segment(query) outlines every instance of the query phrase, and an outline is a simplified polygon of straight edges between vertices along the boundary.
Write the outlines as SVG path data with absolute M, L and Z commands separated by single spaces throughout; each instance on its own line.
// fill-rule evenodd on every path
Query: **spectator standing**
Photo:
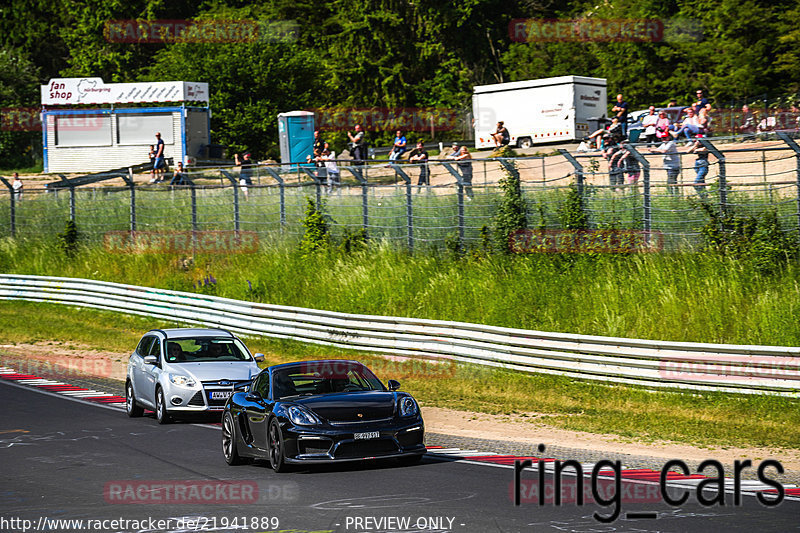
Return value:
M 354 133 L 346 132 L 351 143 L 351 155 L 354 161 L 363 162 L 366 158 L 366 152 L 365 133 L 360 124 L 356 124 L 354 129 Z
M 656 127 L 659 117 L 655 110 L 655 106 L 650 106 L 647 114 L 642 120 L 642 125 L 644 128 L 645 142 L 651 145 L 657 143 Z
M 396 161 L 406 150 L 407 140 L 400 130 L 397 130 L 393 145 L 389 155 L 389 161 Z
M 459 151 L 448 157 L 455 160 L 456 160 L 461 175 L 465 193 L 468 201 L 471 201 L 473 197 L 472 182 L 473 177 L 472 168 L 472 158 L 467 146 L 461 146 Z
M 176 167 L 173 173 L 173 176 L 170 182 L 170 185 L 185 185 L 189 184 L 182 162 L 178 162 Z
M 627 174 L 627 184 L 635 184 L 638 182 L 640 175 L 640 165 L 638 160 L 631 153 L 627 146 L 621 151 L 623 152 L 620 158 L 620 166 L 624 169 Z
M 428 186 L 430 185 L 428 163 L 429 156 L 422 141 L 418 141 L 415 149 L 412 150 L 409 157 L 409 162 L 420 166 L 420 170 L 418 184 L 418 188 L 424 185 Z
M 617 102 L 612 109 L 612 112 L 615 112 L 621 126 L 622 135 L 627 137 L 628 125 L 628 103 L 623 100 L 623 94 L 618 94 L 616 98 Z
M 166 167 L 164 154 L 165 144 L 161 137 L 161 133 L 157 132 L 155 136 L 157 141 L 155 147 L 155 156 L 153 168 L 157 182 L 163 181 L 164 177 L 165 167 Z
M 450 158 L 450 156 L 452 156 L 457 155 L 460 149 L 458 142 L 454 141 L 449 149 L 449 153 L 447 150 L 443 151 L 441 155 L 445 156 L 446 158 Z
M 676 99 L 671 99 L 668 104 L 667 107 L 671 107 L 670 108 L 679 106 L 678 105 L 678 103 Z
M 699 196 L 705 199 L 707 195 L 705 189 L 706 185 L 705 178 L 708 173 L 709 167 L 709 154 L 707 149 L 703 146 L 699 140 L 696 140 L 692 147 L 687 151 L 690 153 L 695 153 L 697 157 L 695 161 L 694 168 L 696 175 L 694 183 L 694 188 Z
M 610 186 L 615 187 L 622 185 L 624 180 L 623 175 L 622 161 L 623 151 L 620 145 L 615 143 L 605 151 L 604 156 L 608 160 L 609 183 Z
M 317 158 L 321 156 L 327 144 L 321 136 L 321 132 L 319 130 L 315 130 L 313 134 L 314 136 L 314 142 L 312 147 L 313 151 L 313 158 Z
M 149 145 L 149 151 L 148 156 L 151 169 L 150 173 L 151 177 L 149 183 L 155 183 L 157 179 L 155 175 L 155 160 L 156 154 L 154 145 Z
M 702 109 L 710 109 L 710 104 L 708 99 L 704 95 L 703 90 L 699 89 L 696 92 L 697 99 L 692 106 L 696 115 L 700 115 Z
M 499 121 L 494 132 L 490 134 L 495 144 L 495 148 L 499 148 L 503 146 L 507 146 L 510 142 L 510 134 L 505 126 L 503 121 Z
M 248 151 L 243 154 L 241 160 L 238 154 L 234 154 L 235 165 L 240 167 L 239 183 L 246 200 L 248 197 L 248 186 L 253 186 L 252 177 L 253 172 L 256 162 L 251 159 L 251 153 Z
M 22 201 L 23 186 L 23 182 L 20 180 L 18 172 L 13 172 L 12 189 L 12 193 L 16 202 Z
M 667 139 L 657 148 L 648 150 L 652 153 L 659 153 L 663 154 L 663 166 L 667 173 L 667 189 L 668 193 L 673 195 L 677 194 L 677 179 L 680 172 L 680 157 L 677 150 L 677 143 L 672 139 Z
M 331 194 L 335 187 L 340 187 L 340 172 L 336 160 L 336 154 L 327 147 L 325 147 L 319 159 L 324 165 L 327 176 L 328 194 Z

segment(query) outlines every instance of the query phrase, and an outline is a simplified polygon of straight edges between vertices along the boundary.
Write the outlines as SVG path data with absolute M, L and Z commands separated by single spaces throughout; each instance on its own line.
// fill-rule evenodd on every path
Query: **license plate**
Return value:
M 380 431 L 373 431 L 371 432 L 354 433 L 354 439 L 356 440 L 375 439 L 380 438 Z
M 212 391 L 208 394 L 210 395 L 210 399 L 215 400 L 223 400 L 229 398 L 233 393 L 233 391 Z

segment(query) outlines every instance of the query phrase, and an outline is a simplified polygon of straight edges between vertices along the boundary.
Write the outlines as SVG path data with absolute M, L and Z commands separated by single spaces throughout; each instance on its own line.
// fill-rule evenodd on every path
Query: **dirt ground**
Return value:
M 800 471 L 800 450 L 792 450 L 765 448 L 716 448 L 700 447 L 664 442 L 644 443 L 609 435 L 570 431 L 554 428 L 543 422 L 541 414 L 529 413 L 522 415 L 493 415 L 433 407 L 423 405 L 422 409 L 427 432 L 470 438 L 521 443 L 529 443 L 532 452 L 539 443 L 557 443 L 563 447 L 597 452 L 646 456 L 665 460 L 679 457 L 688 462 L 705 460 L 713 453 L 714 458 L 726 464 L 738 459 L 750 459 L 756 462 L 771 458 L 779 460 L 787 471 Z M 124 380 L 129 354 L 94 350 L 85 346 L 63 344 L 55 342 L 40 342 L 33 344 L 0 345 L 0 352 L 26 359 L 26 368 L 18 370 L 36 375 L 37 368 L 52 370 L 57 376 L 60 368 L 69 372 L 80 371 L 96 377 Z
M 782 141 L 748 141 L 726 144 L 721 142 L 715 145 L 725 152 L 727 181 L 732 185 L 745 184 L 756 185 L 760 187 L 778 186 L 782 183 L 797 183 L 797 166 L 795 154 Z M 559 148 L 565 148 L 574 154 L 578 143 L 568 143 L 556 145 L 543 145 L 516 151 L 523 156 L 548 155 L 518 162 L 522 181 L 527 184 L 556 185 L 566 186 L 573 181 L 573 167 L 562 155 L 549 155 Z M 478 185 L 497 183 L 504 174 L 501 164 L 495 161 L 482 161 L 492 156 L 492 151 L 485 150 L 473 152 L 473 184 Z M 584 175 L 588 183 L 602 185 L 608 183 L 607 164 L 599 152 L 583 153 L 579 159 L 584 168 Z M 689 146 L 679 146 L 682 157 L 683 170 L 678 183 L 688 185 L 694 180 L 693 166 L 696 156 L 687 153 Z M 651 154 L 639 148 L 651 165 L 653 182 L 666 181 L 666 173 L 661 167 L 663 157 L 659 154 Z M 368 170 L 369 181 L 393 182 L 396 177 L 393 170 L 376 164 Z M 446 169 L 438 165 L 431 165 L 431 185 L 436 186 L 451 184 L 455 181 Z M 57 176 L 45 174 L 22 176 L 29 190 L 59 180 Z M 708 181 L 713 182 L 719 177 L 719 167 L 716 158 L 712 156 Z M 164 188 L 164 184 L 149 185 L 150 173 L 135 175 L 136 184 Z M 228 185 L 227 180 L 219 178 L 198 181 L 203 185 Z M 126 186 L 121 178 L 100 182 L 97 186 Z M 420 171 L 412 167 L 404 167 L 414 183 Z M 261 177 L 255 180 L 262 184 L 273 184 L 272 178 Z M 306 175 L 297 176 L 298 181 L 310 181 Z M 350 177 L 347 171 L 342 171 L 343 180 L 347 181 Z M 773 151 L 751 151 L 767 147 Z M 231 171 L 235 174 L 240 168 L 232 166 Z M 733 152 L 729 150 L 751 150 L 740 152 Z

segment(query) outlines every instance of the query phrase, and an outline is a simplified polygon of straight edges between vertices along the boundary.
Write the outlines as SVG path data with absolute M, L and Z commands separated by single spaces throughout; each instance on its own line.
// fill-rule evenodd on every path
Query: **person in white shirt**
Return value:
M 654 144 L 657 142 L 656 129 L 656 124 L 659 118 L 658 114 L 656 114 L 654 106 L 649 106 L 649 114 L 642 119 L 642 125 L 644 128 L 645 141 L 649 144 Z
M 328 194 L 332 194 L 334 187 L 340 186 L 340 173 L 335 159 L 336 155 L 335 152 L 326 147 L 323 151 L 321 155 L 317 160 L 324 162 L 327 175 Z
M 17 172 L 13 173 L 13 180 L 12 185 L 13 193 L 15 201 L 19 202 L 22 199 L 23 185 L 22 181 L 21 181 Z

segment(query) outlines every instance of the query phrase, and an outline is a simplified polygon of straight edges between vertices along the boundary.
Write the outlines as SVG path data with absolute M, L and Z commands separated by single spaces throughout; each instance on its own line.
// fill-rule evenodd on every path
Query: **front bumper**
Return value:
M 297 426 L 287 422 L 283 428 L 286 463 L 302 463 L 306 464 L 338 462 L 383 458 L 397 458 L 424 454 L 426 450 L 424 443 L 424 424 L 420 416 L 409 420 L 397 419 L 382 423 L 328 424 L 317 427 Z M 356 439 L 356 434 L 362 434 L 376 432 L 380 435 L 376 438 Z

